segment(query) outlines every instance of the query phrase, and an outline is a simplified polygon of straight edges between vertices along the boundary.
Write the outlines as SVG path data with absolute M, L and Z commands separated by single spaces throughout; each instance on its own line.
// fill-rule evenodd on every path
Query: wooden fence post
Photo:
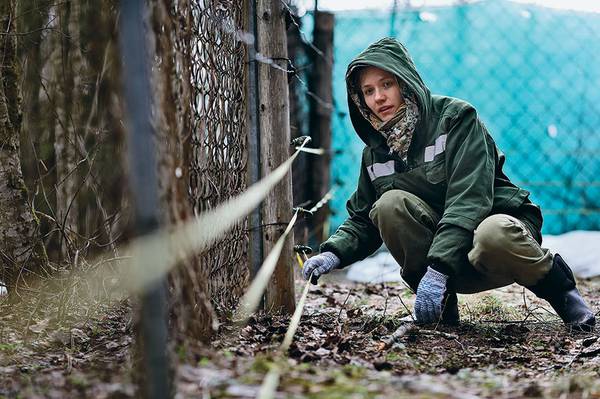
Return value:
M 313 65 L 310 83 L 311 90 L 319 100 L 310 97 L 310 124 L 309 133 L 313 140 L 311 145 L 318 148 L 331 149 L 331 119 L 333 98 L 332 89 L 334 14 L 327 12 L 315 11 L 315 21 L 313 37 L 313 44 L 321 53 L 312 52 Z M 312 158 L 310 164 L 311 199 L 316 202 L 326 194 L 330 187 L 330 168 L 331 154 L 327 152 L 321 156 Z M 328 225 L 329 207 L 326 205 L 312 217 L 311 225 L 317 244 L 323 241 L 328 237 L 329 231 Z
M 265 176 L 290 157 L 290 134 L 288 80 L 287 43 L 285 27 L 285 11 L 281 0 L 258 0 L 256 4 L 257 22 L 257 58 L 262 56 L 272 60 L 272 64 L 268 62 L 258 62 L 258 99 L 261 175 Z M 268 254 L 283 232 L 292 215 L 292 195 L 291 174 L 288 174 L 265 199 L 262 210 L 262 233 L 264 254 Z M 271 280 L 267 288 L 265 299 L 265 310 L 272 312 L 294 313 L 295 305 L 293 264 L 293 233 L 288 236 Z

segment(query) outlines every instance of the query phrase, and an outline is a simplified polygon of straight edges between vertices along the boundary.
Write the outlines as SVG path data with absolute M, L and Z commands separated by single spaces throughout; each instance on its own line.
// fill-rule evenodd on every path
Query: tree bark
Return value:
M 260 147 L 262 163 L 262 175 L 265 176 L 290 157 L 290 135 L 288 77 L 286 73 L 288 66 L 284 7 L 281 0 L 258 0 L 256 10 L 257 16 L 258 52 L 273 60 L 274 65 L 259 62 L 258 69 L 259 120 L 260 132 Z M 292 214 L 292 188 L 291 175 L 289 172 L 266 198 L 262 207 L 263 237 L 263 245 L 264 255 L 269 253 L 283 232 Z M 289 234 L 266 292 L 265 309 L 270 312 L 294 313 L 295 305 L 293 270 L 294 261 L 293 254 L 293 233 Z
M 78 231 L 78 201 L 76 200 L 78 179 L 76 150 L 77 140 L 77 130 L 79 126 L 79 113 L 77 108 L 80 98 L 80 76 L 82 72 L 79 34 L 80 2 L 67 0 L 65 4 L 56 6 L 59 17 L 59 25 L 62 35 L 56 37 L 60 43 L 56 51 L 56 56 L 53 64 L 56 86 L 56 102 L 55 139 L 54 143 L 56 167 L 56 216 L 58 224 L 63 230 L 61 250 L 63 256 L 68 257 L 69 248 L 73 247 L 72 242 Z
M 43 56 L 42 45 L 44 38 L 44 28 L 48 21 L 51 0 L 20 0 L 17 11 L 19 15 L 27 15 L 28 17 L 22 19 L 21 30 L 30 33 L 21 39 L 18 50 L 18 59 L 26 60 L 23 75 L 22 91 L 23 95 L 23 131 L 20 142 L 20 159 L 26 186 L 31 189 L 36 183 L 38 160 L 42 141 L 49 142 L 48 132 L 46 128 L 45 111 L 40 100 L 40 94 L 42 82 L 40 74 L 46 61 Z M 49 160 L 42 161 L 47 165 Z
M 21 126 L 21 97 L 19 88 L 20 74 L 16 57 L 17 46 L 15 20 L 16 0 L 0 0 L 0 28 L 7 34 L 0 37 L 0 205 L 0 278 L 6 285 L 12 295 L 18 294 L 19 288 L 26 288 L 28 277 L 46 275 L 48 263 L 44 248 L 39 235 L 38 222 L 28 201 L 27 191 L 23 179 L 19 156 L 19 137 Z
M 313 52 L 313 65 L 311 81 L 311 87 L 316 96 L 321 99 L 321 103 L 311 98 L 310 132 L 313 139 L 312 146 L 319 148 L 323 148 L 327 150 L 331 149 L 331 121 L 333 94 L 332 82 L 333 60 L 334 13 L 316 11 L 313 39 L 314 46 L 320 50 L 322 55 Z M 327 152 L 320 156 L 311 158 L 310 175 L 311 186 L 310 191 L 313 201 L 317 202 L 326 194 L 330 187 L 330 171 L 331 153 Z M 315 238 L 318 243 L 325 241 L 329 235 L 329 227 L 328 223 L 329 209 L 327 204 L 317 211 L 311 221 L 311 228 L 315 233 Z
M 308 123 L 309 117 L 305 103 L 305 92 L 303 87 L 298 79 L 290 78 L 289 83 L 290 118 L 291 136 L 293 138 L 308 135 Z M 298 67 L 306 62 L 307 57 L 305 47 L 301 35 L 302 19 L 296 15 L 292 8 L 287 17 L 287 42 L 288 56 L 296 69 L 294 73 L 300 75 L 303 73 Z M 293 197 L 294 205 L 306 207 L 311 202 L 310 193 L 308 186 L 310 181 L 309 170 L 311 158 L 304 156 L 300 156 L 295 161 L 292 167 L 292 175 Z M 309 245 L 309 219 L 303 216 L 298 221 L 295 226 L 294 231 L 295 242 L 299 244 Z
M 116 241 L 127 227 L 127 213 L 122 211 L 128 204 L 123 165 L 115 154 L 120 154 L 124 136 L 120 91 L 120 61 L 116 44 L 117 11 L 115 3 L 96 0 L 55 2 L 51 0 L 20 0 L 17 11 L 22 31 L 29 34 L 19 36 L 19 59 L 25 66 L 23 77 L 23 134 L 21 138 L 21 164 L 26 185 L 35 194 L 31 199 L 39 215 L 46 215 L 40 221 L 49 257 L 59 261 L 73 255 L 73 249 L 78 249 L 88 255 L 100 247 L 102 252 L 107 245 L 117 257 Z

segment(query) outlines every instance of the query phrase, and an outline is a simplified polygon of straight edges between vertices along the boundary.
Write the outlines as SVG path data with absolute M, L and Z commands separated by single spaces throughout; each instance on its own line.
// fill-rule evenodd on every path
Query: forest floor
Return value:
M 280 375 L 276 398 L 508 398 L 533 397 L 564 398 L 600 398 L 600 347 L 599 330 L 586 334 L 568 332 L 546 305 L 515 285 L 484 293 L 458 297 L 462 322 L 458 327 L 440 326 L 436 328 L 413 327 L 392 344 L 382 345 L 398 327 L 409 325 L 414 296 L 402 283 L 360 284 L 330 278 L 311 288 L 299 327 L 286 357 L 279 356 L 277 351 L 289 324 L 289 317 L 264 315 L 254 316 L 242 330 L 223 323 L 211 348 L 201 348 L 192 352 L 175 347 L 177 398 L 255 398 L 269 370 L 277 369 Z M 133 312 L 129 300 L 112 305 L 75 306 L 69 311 L 61 311 L 37 299 L 16 311 L 8 303 L 0 304 L 0 398 L 130 398 L 139 396 L 133 370 Z M 600 283 L 599 279 L 580 281 L 580 289 L 594 310 L 600 309 Z M 301 292 L 303 284 L 299 279 L 297 293 Z

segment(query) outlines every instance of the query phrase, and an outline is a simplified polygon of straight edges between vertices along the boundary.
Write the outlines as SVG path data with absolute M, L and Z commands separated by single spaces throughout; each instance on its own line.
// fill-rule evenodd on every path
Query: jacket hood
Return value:
M 371 124 L 360 111 L 350 96 L 354 90 L 355 73 L 362 67 L 373 66 L 380 68 L 396 75 L 415 96 L 420 115 L 419 128 L 423 128 L 431 111 L 431 93 L 421 78 L 406 48 L 400 42 L 393 38 L 383 38 L 368 47 L 349 64 L 346 74 L 346 82 L 349 110 L 352 123 L 358 135 L 367 145 L 375 148 L 386 144 L 386 140 Z

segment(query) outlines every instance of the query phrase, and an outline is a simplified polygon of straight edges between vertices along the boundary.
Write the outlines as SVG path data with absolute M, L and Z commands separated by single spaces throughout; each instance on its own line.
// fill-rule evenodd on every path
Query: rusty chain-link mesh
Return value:
M 190 198 L 196 212 L 201 213 L 246 190 L 247 136 L 245 101 L 246 97 L 246 48 L 244 43 L 238 40 L 236 32 L 244 29 L 244 1 L 206 1 L 192 2 L 192 36 L 191 63 L 193 110 L 193 131 L 191 139 L 190 182 Z M 200 260 L 209 270 L 209 293 L 217 307 L 234 304 L 242 294 L 248 278 L 248 247 L 247 220 L 236 225 L 227 235 L 202 255 Z
M 573 230 L 600 230 L 600 91 L 598 87 L 600 80 L 600 13 L 558 9 L 509 1 L 488 1 L 466 2 L 458 0 L 454 4 L 441 7 L 403 7 L 401 2 L 394 18 L 392 10 L 343 12 L 336 13 L 334 91 L 335 101 L 346 110 L 345 69 L 352 58 L 374 41 L 391 34 L 406 45 L 422 77 L 433 93 L 458 97 L 473 104 L 501 150 L 507 155 L 505 170 L 513 182 L 531 192 L 531 199 L 541 206 L 544 216 L 544 233 L 557 234 Z M 341 152 L 332 162 L 333 178 L 346 182 L 331 205 L 334 211 L 333 230 L 346 218 L 345 202 L 355 187 L 363 142 L 358 139 L 348 117 L 343 125 L 333 127 L 334 149 Z

